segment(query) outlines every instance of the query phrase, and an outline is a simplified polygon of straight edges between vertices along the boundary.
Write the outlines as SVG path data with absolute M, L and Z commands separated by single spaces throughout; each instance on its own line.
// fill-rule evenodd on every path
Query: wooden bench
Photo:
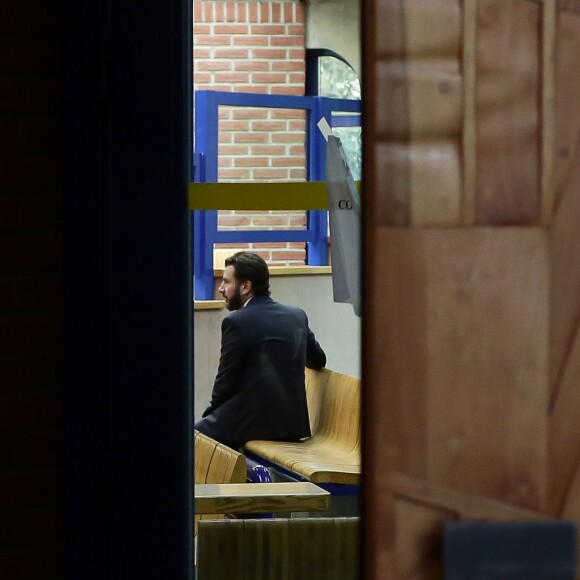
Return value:
M 251 441 L 244 446 L 247 451 L 271 464 L 279 466 L 300 478 L 319 484 L 324 483 L 358 485 L 360 481 L 361 466 L 360 459 L 361 430 L 360 419 L 360 378 L 325 369 L 318 371 L 306 369 L 306 386 L 312 434 L 311 438 L 303 442 L 295 443 L 264 441 Z
M 246 465 L 244 455 L 216 441 L 197 431 L 194 431 L 194 484 L 228 484 L 235 483 L 246 484 Z M 200 519 L 215 519 L 224 518 L 223 514 L 209 514 L 195 515 L 195 523 L 196 529 Z
M 270 578 L 278 580 L 352 580 L 358 577 L 359 547 L 358 534 L 359 518 L 306 518 L 302 519 L 273 519 L 200 521 L 198 544 L 198 580 L 225 580 L 253 578 Z

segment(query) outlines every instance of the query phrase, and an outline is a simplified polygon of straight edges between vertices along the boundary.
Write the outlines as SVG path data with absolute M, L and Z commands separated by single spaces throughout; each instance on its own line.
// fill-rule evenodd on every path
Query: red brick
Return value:
M 194 22 L 201 22 L 203 19 L 203 7 L 201 3 L 199 2 L 193 2 L 193 18 Z
M 299 145 L 293 145 L 288 148 L 288 154 L 294 156 L 300 156 L 304 157 L 305 155 L 305 147 L 304 143 Z
M 264 157 L 257 157 L 254 156 L 250 157 L 245 157 L 235 158 L 235 167 L 246 167 L 250 168 L 261 167 L 268 167 L 269 163 L 269 159 Z
M 294 3 L 285 3 L 284 8 L 284 17 L 283 21 L 287 23 L 294 22 L 295 16 L 294 10 L 293 9 Z
M 240 145 L 221 145 L 218 149 L 218 153 L 220 156 L 239 155 L 249 155 L 249 150 L 248 146 Z
M 302 120 L 292 120 L 290 121 L 288 126 L 289 130 L 296 131 L 305 131 L 306 127 L 306 123 L 305 119 L 300 119 Z
M 213 7 L 214 9 L 214 3 L 212 2 L 203 2 L 202 7 L 203 5 L 203 21 L 206 22 L 214 22 L 214 12 Z
M 236 20 L 236 16 L 235 3 L 230 1 L 225 3 L 226 11 L 227 13 L 226 18 L 227 22 L 235 22 Z
M 34 469 L 52 468 L 57 467 L 62 458 L 61 454 L 62 444 L 61 437 L 58 431 L 53 429 L 38 430 L 37 425 L 32 425 L 36 432 L 26 433 L 18 433 L 0 434 L 0 469 L 5 472 L 9 471 L 13 472 Z
M 258 72 L 251 75 L 252 77 L 252 82 L 255 83 L 271 84 L 276 83 L 286 83 L 286 75 L 281 73 L 266 73 Z
M 211 50 L 210 48 L 194 46 L 194 59 L 204 59 L 211 58 Z
M 297 72 L 295 73 L 290 73 L 288 78 L 288 82 L 291 84 L 297 84 L 301 85 L 301 86 L 305 84 L 305 73 L 303 72 Z
M 250 127 L 248 121 L 240 120 L 235 120 L 231 121 L 220 121 L 219 127 L 220 131 L 248 131 Z
M 56 236 L 49 234 L 40 234 L 36 235 L 30 234 L 23 235 L 19 234 L 2 234 L 0 237 L 0 269 L 7 270 L 25 271 L 31 268 L 52 268 L 56 266 L 58 257 L 58 248 Z
M 215 72 L 215 81 L 225 83 L 245 83 L 249 82 L 250 78 L 249 73 L 245 72 L 231 72 Z
M 16 353 L 12 354 L 2 353 L 0 357 L 0 375 L 2 379 L 0 383 L 0 394 L 24 392 L 32 389 L 47 388 L 55 388 L 60 382 L 59 359 L 56 354 L 42 353 Z
M 282 24 L 257 24 L 250 27 L 250 33 L 254 35 L 282 35 L 286 34 L 286 26 Z
M 271 46 L 299 47 L 304 45 L 304 37 L 299 35 L 277 36 L 271 38 Z
M 272 22 L 282 22 L 282 16 L 281 5 L 278 3 L 272 3 L 271 7 L 272 9 L 272 19 L 271 17 Z
M 197 23 L 193 25 L 194 42 L 195 44 L 195 35 L 199 35 L 200 34 L 204 35 L 208 35 L 212 33 L 210 24 L 205 24 Z
M 276 133 L 272 135 L 272 143 L 296 143 L 303 142 L 305 137 L 298 133 Z
M 233 46 L 268 46 L 269 42 L 269 38 L 262 36 L 231 36 Z
M 218 135 L 218 142 L 219 144 L 228 143 L 232 143 L 233 139 L 233 133 L 223 132 Z
M 305 8 L 303 3 L 299 3 L 293 5 L 295 12 L 294 22 L 304 22 L 305 20 Z
M 252 130 L 259 131 L 267 131 L 271 132 L 276 131 L 285 131 L 287 127 L 285 121 L 270 121 L 256 120 L 251 123 Z
M 259 6 L 257 2 L 252 2 L 248 5 L 249 11 L 249 21 L 252 22 L 258 22 L 259 18 L 258 11 Z
M 238 2 L 237 5 L 237 21 L 240 22 L 247 22 L 248 20 L 248 3 Z
M 292 168 L 294 169 L 290 169 L 289 176 L 290 179 L 297 180 L 301 180 L 305 179 L 306 175 L 306 170 L 301 168 Z
M 257 48 L 252 50 L 252 59 L 260 59 L 275 60 L 284 59 L 286 56 L 286 50 L 282 49 L 273 49 L 269 48 L 265 49 L 261 48 Z
M 241 59 L 245 59 L 249 58 L 249 50 L 241 48 L 226 48 L 222 49 L 216 48 L 213 54 L 213 58 Z
M 269 91 L 269 87 L 262 85 L 233 85 L 232 90 L 233 90 L 239 93 L 257 93 L 263 95 L 267 95 Z
M 305 113 L 303 110 L 291 109 L 277 109 L 272 111 L 272 118 L 277 119 L 305 119 Z
M 267 143 L 269 135 L 264 133 L 246 132 L 244 133 L 234 134 L 233 138 L 235 143 Z
M 198 71 L 230 71 L 232 67 L 231 63 L 226 59 L 221 60 L 212 60 L 202 61 L 197 64 L 196 69 Z
M 194 83 L 198 84 L 200 83 L 207 84 L 211 82 L 212 78 L 212 77 L 211 73 L 205 72 L 197 72 L 195 73 L 194 74 Z
M 303 36 L 305 32 L 304 24 L 294 24 L 292 25 L 288 25 L 287 28 L 287 34 L 290 35 L 296 35 Z
M 270 13 L 271 3 L 269 2 L 265 2 L 260 4 L 260 22 L 270 22 L 271 20 L 270 16 L 271 12 Z
M 214 5 L 214 22 L 223 22 L 225 19 L 225 6 L 226 2 L 215 2 Z
M 249 32 L 249 26 L 244 24 L 215 24 L 214 27 L 214 34 L 235 35 L 247 35 Z
M 247 226 L 251 225 L 250 219 L 245 216 L 234 215 L 232 216 L 220 216 L 218 221 L 220 227 L 234 227 Z
M 55 317 L 40 314 L 36 315 L 4 316 L 0 318 L 0 351 L 15 352 L 37 350 L 51 350 L 56 348 L 56 344 L 60 337 L 59 332 L 59 326 Z
M 249 171 L 244 169 L 223 169 L 225 170 L 220 170 L 219 174 L 220 180 L 234 180 L 247 179 L 249 176 Z
M 234 62 L 234 70 L 245 71 L 266 71 L 270 70 L 270 63 L 263 61 L 244 61 L 240 62 Z
M 271 86 L 271 94 L 292 95 L 300 96 L 304 96 L 304 86 Z
M 299 49 L 294 48 L 290 48 L 288 51 L 288 59 L 291 60 L 298 60 L 303 61 L 305 58 L 305 50 L 303 47 Z
M 237 108 L 233 110 L 233 119 L 266 119 L 268 116 L 268 110 L 260 108 Z
M 286 177 L 287 173 L 286 171 L 280 169 L 269 168 L 265 169 L 256 169 L 254 172 L 254 177 L 258 179 L 280 179 Z
M 226 35 L 219 36 L 215 35 L 197 35 L 194 40 L 196 45 L 201 46 L 227 46 L 231 44 L 231 38 Z
M 300 61 L 291 61 L 285 60 L 281 61 L 271 61 L 271 71 L 285 71 L 289 72 L 296 71 L 302 72 L 305 70 L 305 66 L 304 62 Z
M 290 215 L 290 225 L 299 226 L 305 226 L 307 225 L 307 221 L 306 214 L 301 213 L 303 214 L 294 214 Z
M 273 167 L 299 167 L 304 165 L 304 158 L 298 158 L 287 156 L 282 157 L 277 157 L 273 158 L 271 163 Z
M 287 216 L 275 215 L 264 215 L 262 216 L 258 215 L 253 217 L 252 224 L 255 226 L 269 226 L 267 227 L 276 226 L 284 226 L 288 225 L 288 220 Z
M 277 156 L 284 155 L 286 152 L 284 146 L 266 145 L 251 145 L 251 155 L 264 155 Z
M 218 167 L 220 168 L 225 167 L 229 167 L 227 168 L 233 167 L 233 162 L 232 158 L 222 157 L 218 159 Z
M 277 251 L 277 250 L 272 252 L 272 260 L 284 260 L 303 261 L 305 258 L 305 251 L 301 250 L 295 250 Z
M 30 508 L 52 504 L 59 499 L 59 476 L 53 471 L 47 470 L 16 474 L 4 474 L 0 475 L 0 509 L 4 509 L 8 508 L 17 509 L 25 507 Z

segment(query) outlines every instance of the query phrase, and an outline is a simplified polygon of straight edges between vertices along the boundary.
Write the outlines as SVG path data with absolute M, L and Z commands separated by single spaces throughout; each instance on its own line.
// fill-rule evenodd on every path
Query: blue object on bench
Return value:
M 246 456 L 247 481 L 253 483 L 271 483 L 272 479 L 271 474 L 268 468 L 258 463 L 252 459 Z
M 444 536 L 445 580 L 575 580 L 575 525 L 570 522 L 555 521 L 542 523 L 451 523 L 446 525 Z

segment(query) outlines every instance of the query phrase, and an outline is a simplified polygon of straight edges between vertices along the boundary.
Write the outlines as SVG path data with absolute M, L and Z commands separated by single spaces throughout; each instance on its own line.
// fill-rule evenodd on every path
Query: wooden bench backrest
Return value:
M 330 439 L 341 448 L 348 451 L 360 447 L 360 378 L 332 371 L 326 371 L 327 379 L 322 391 L 322 395 L 318 409 L 316 437 L 323 439 Z
M 324 393 L 328 379 L 332 371 L 325 369 L 318 371 L 307 368 L 305 374 L 305 380 L 307 399 L 307 403 L 309 414 L 311 434 L 314 435 L 318 428 L 321 407 Z
M 274 519 L 202 521 L 199 526 L 198 545 L 198 580 L 223 580 L 259 578 L 265 580 L 353 580 L 358 577 L 358 559 L 359 547 L 358 538 L 359 518 L 305 518 L 301 519 Z
M 240 453 L 228 447 L 223 445 L 195 430 L 194 435 L 194 483 L 244 483 L 246 480 L 246 470 L 245 457 Z

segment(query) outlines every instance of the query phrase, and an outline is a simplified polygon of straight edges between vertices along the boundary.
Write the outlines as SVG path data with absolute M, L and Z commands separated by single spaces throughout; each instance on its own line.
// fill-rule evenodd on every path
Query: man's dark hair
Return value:
M 225 259 L 225 266 L 233 266 L 236 280 L 240 282 L 249 281 L 252 283 L 253 296 L 270 296 L 269 274 L 269 270 L 267 265 L 263 258 L 253 252 L 241 251 Z

